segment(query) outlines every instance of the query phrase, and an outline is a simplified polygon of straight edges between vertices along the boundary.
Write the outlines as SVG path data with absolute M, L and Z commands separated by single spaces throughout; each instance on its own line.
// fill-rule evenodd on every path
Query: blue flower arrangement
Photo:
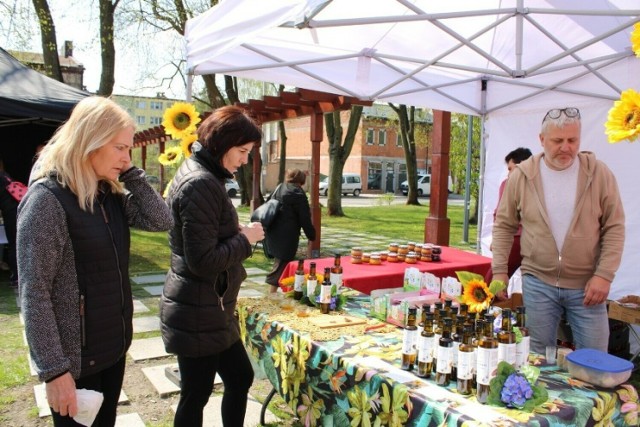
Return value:
M 548 398 L 548 391 L 541 385 L 536 384 L 540 371 L 537 367 L 531 366 L 524 366 L 521 371 L 517 372 L 513 366 L 506 362 L 502 361 L 498 365 L 497 376 L 490 381 L 490 392 L 487 403 L 491 405 L 518 409 L 529 412 L 533 412 L 534 408 L 546 402 Z

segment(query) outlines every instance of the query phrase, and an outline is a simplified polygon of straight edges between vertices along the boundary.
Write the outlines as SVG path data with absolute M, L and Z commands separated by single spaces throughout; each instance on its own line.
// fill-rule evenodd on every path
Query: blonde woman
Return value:
M 78 412 L 75 389 L 85 388 L 102 392 L 105 398 L 94 425 L 114 426 L 117 402 L 123 382 L 126 354 L 132 339 L 132 297 L 128 273 L 130 242 L 130 226 L 150 231 L 168 230 L 173 225 L 168 208 L 162 199 L 146 182 L 144 171 L 131 164 L 130 151 L 132 147 L 135 125 L 128 113 L 111 100 L 99 97 L 88 97 L 77 104 L 67 122 L 61 126 L 40 154 L 29 190 L 19 206 L 17 246 L 21 299 L 28 345 L 40 380 L 46 382 L 46 391 L 55 426 L 79 426 L 72 418 Z

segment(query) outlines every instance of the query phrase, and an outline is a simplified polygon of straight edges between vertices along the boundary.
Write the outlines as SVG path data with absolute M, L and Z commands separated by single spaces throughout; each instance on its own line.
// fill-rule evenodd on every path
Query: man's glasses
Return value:
M 572 107 L 560 109 L 552 109 L 548 111 L 544 117 L 542 123 L 548 118 L 552 119 L 556 119 L 560 118 L 561 114 L 564 113 L 566 117 L 571 118 L 580 118 L 580 113 L 578 108 Z

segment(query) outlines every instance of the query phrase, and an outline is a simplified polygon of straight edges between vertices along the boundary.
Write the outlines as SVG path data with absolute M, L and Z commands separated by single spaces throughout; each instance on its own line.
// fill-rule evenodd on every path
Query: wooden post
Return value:
M 316 232 L 316 240 L 308 242 L 307 256 L 311 258 L 318 258 L 320 255 L 321 229 L 321 210 L 319 202 L 320 154 L 320 145 L 323 138 L 323 114 L 320 112 L 314 112 L 310 118 L 310 137 L 312 148 L 310 182 L 310 205 L 312 221 Z
M 451 127 L 451 113 L 439 110 L 433 110 L 433 114 L 434 120 L 432 138 L 432 159 L 431 182 L 430 208 L 429 217 L 425 219 L 425 242 L 434 243 L 438 245 L 449 246 L 450 228 L 450 221 L 447 216 L 449 162 Z
M 260 152 L 261 142 L 257 141 L 254 145 L 252 151 L 252 156 L 253 160 L 252 165 L 252 173 L 253 177 L 252 182 L 252 198 L 250 202 L 250 208 L 251 212 L 261 204 L 260 189 L 261 167 Z
M 159 172 L 160 190 L 160 194 L 164 194 L 165 187 L 167 184 L 165 181 L 165 171 L 164 167 L 160 162 L 159 165 Z M 159 144 L 159 153 L 164 153 L 165 149 L 165 142 L 164 140 L 160 140 L 158 144 Z

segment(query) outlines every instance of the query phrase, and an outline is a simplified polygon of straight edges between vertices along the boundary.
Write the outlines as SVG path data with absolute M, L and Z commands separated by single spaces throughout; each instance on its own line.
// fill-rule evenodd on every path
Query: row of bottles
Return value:
M 336 285 L 336 290 L 338 293 L 342 285 L 342 278 L 343 270 L 340 261 L 340 254 L 335 254 L 334 263 L 333 267 L 325 267 L 324 272 L 323 279 L 320 286 L 320 309 L 323 314 L 329 313 L 331 301 L 331 293 L 332 285 Z M 305 277 L 304 266 L 304 260 L 300 259 L 294 277 L 294 299 L 301 300 L 304 294 L 303 289 L 306 280 L 306 293 L 309 298 L 315 298 L 316 289 L 319 281 L 316 272 L 316 262 L 311 262 L 308 276 Z
M 467 313 L 467 305 L 461 304 L 457 315 L 451 310 L 444 308 L 442 303 L 436 303 L 432 312 L 428 304 L 422 307 L 422 320 L 419 325 L 421 329 L 416 325 L 417 317 L 417 308 L 409 308 L 407 323 L 403 335 L 401 368 L 410 371 L 415 369 L 416 375 L 423 378 L 433 377 L 436 384 L 447 387 L 454 380 L 460 394 L 472 394 L 475 387 L 478 402 L 485 403 L 488 397 L 490 380 L 495 376 L 499 362 L 504 361 L 519 369 L 527 363 L 529 352 L 529 336 L 525 323 L 525 307 L 518 307 L 516 321 L 523 338 L 521 342 L 517 343 L 511 319 L 511 309 L 503 308 L 501 328 L 496 335 L 493 330 L 494 318 L 492 314 L 482 313 L 478 315 Z

